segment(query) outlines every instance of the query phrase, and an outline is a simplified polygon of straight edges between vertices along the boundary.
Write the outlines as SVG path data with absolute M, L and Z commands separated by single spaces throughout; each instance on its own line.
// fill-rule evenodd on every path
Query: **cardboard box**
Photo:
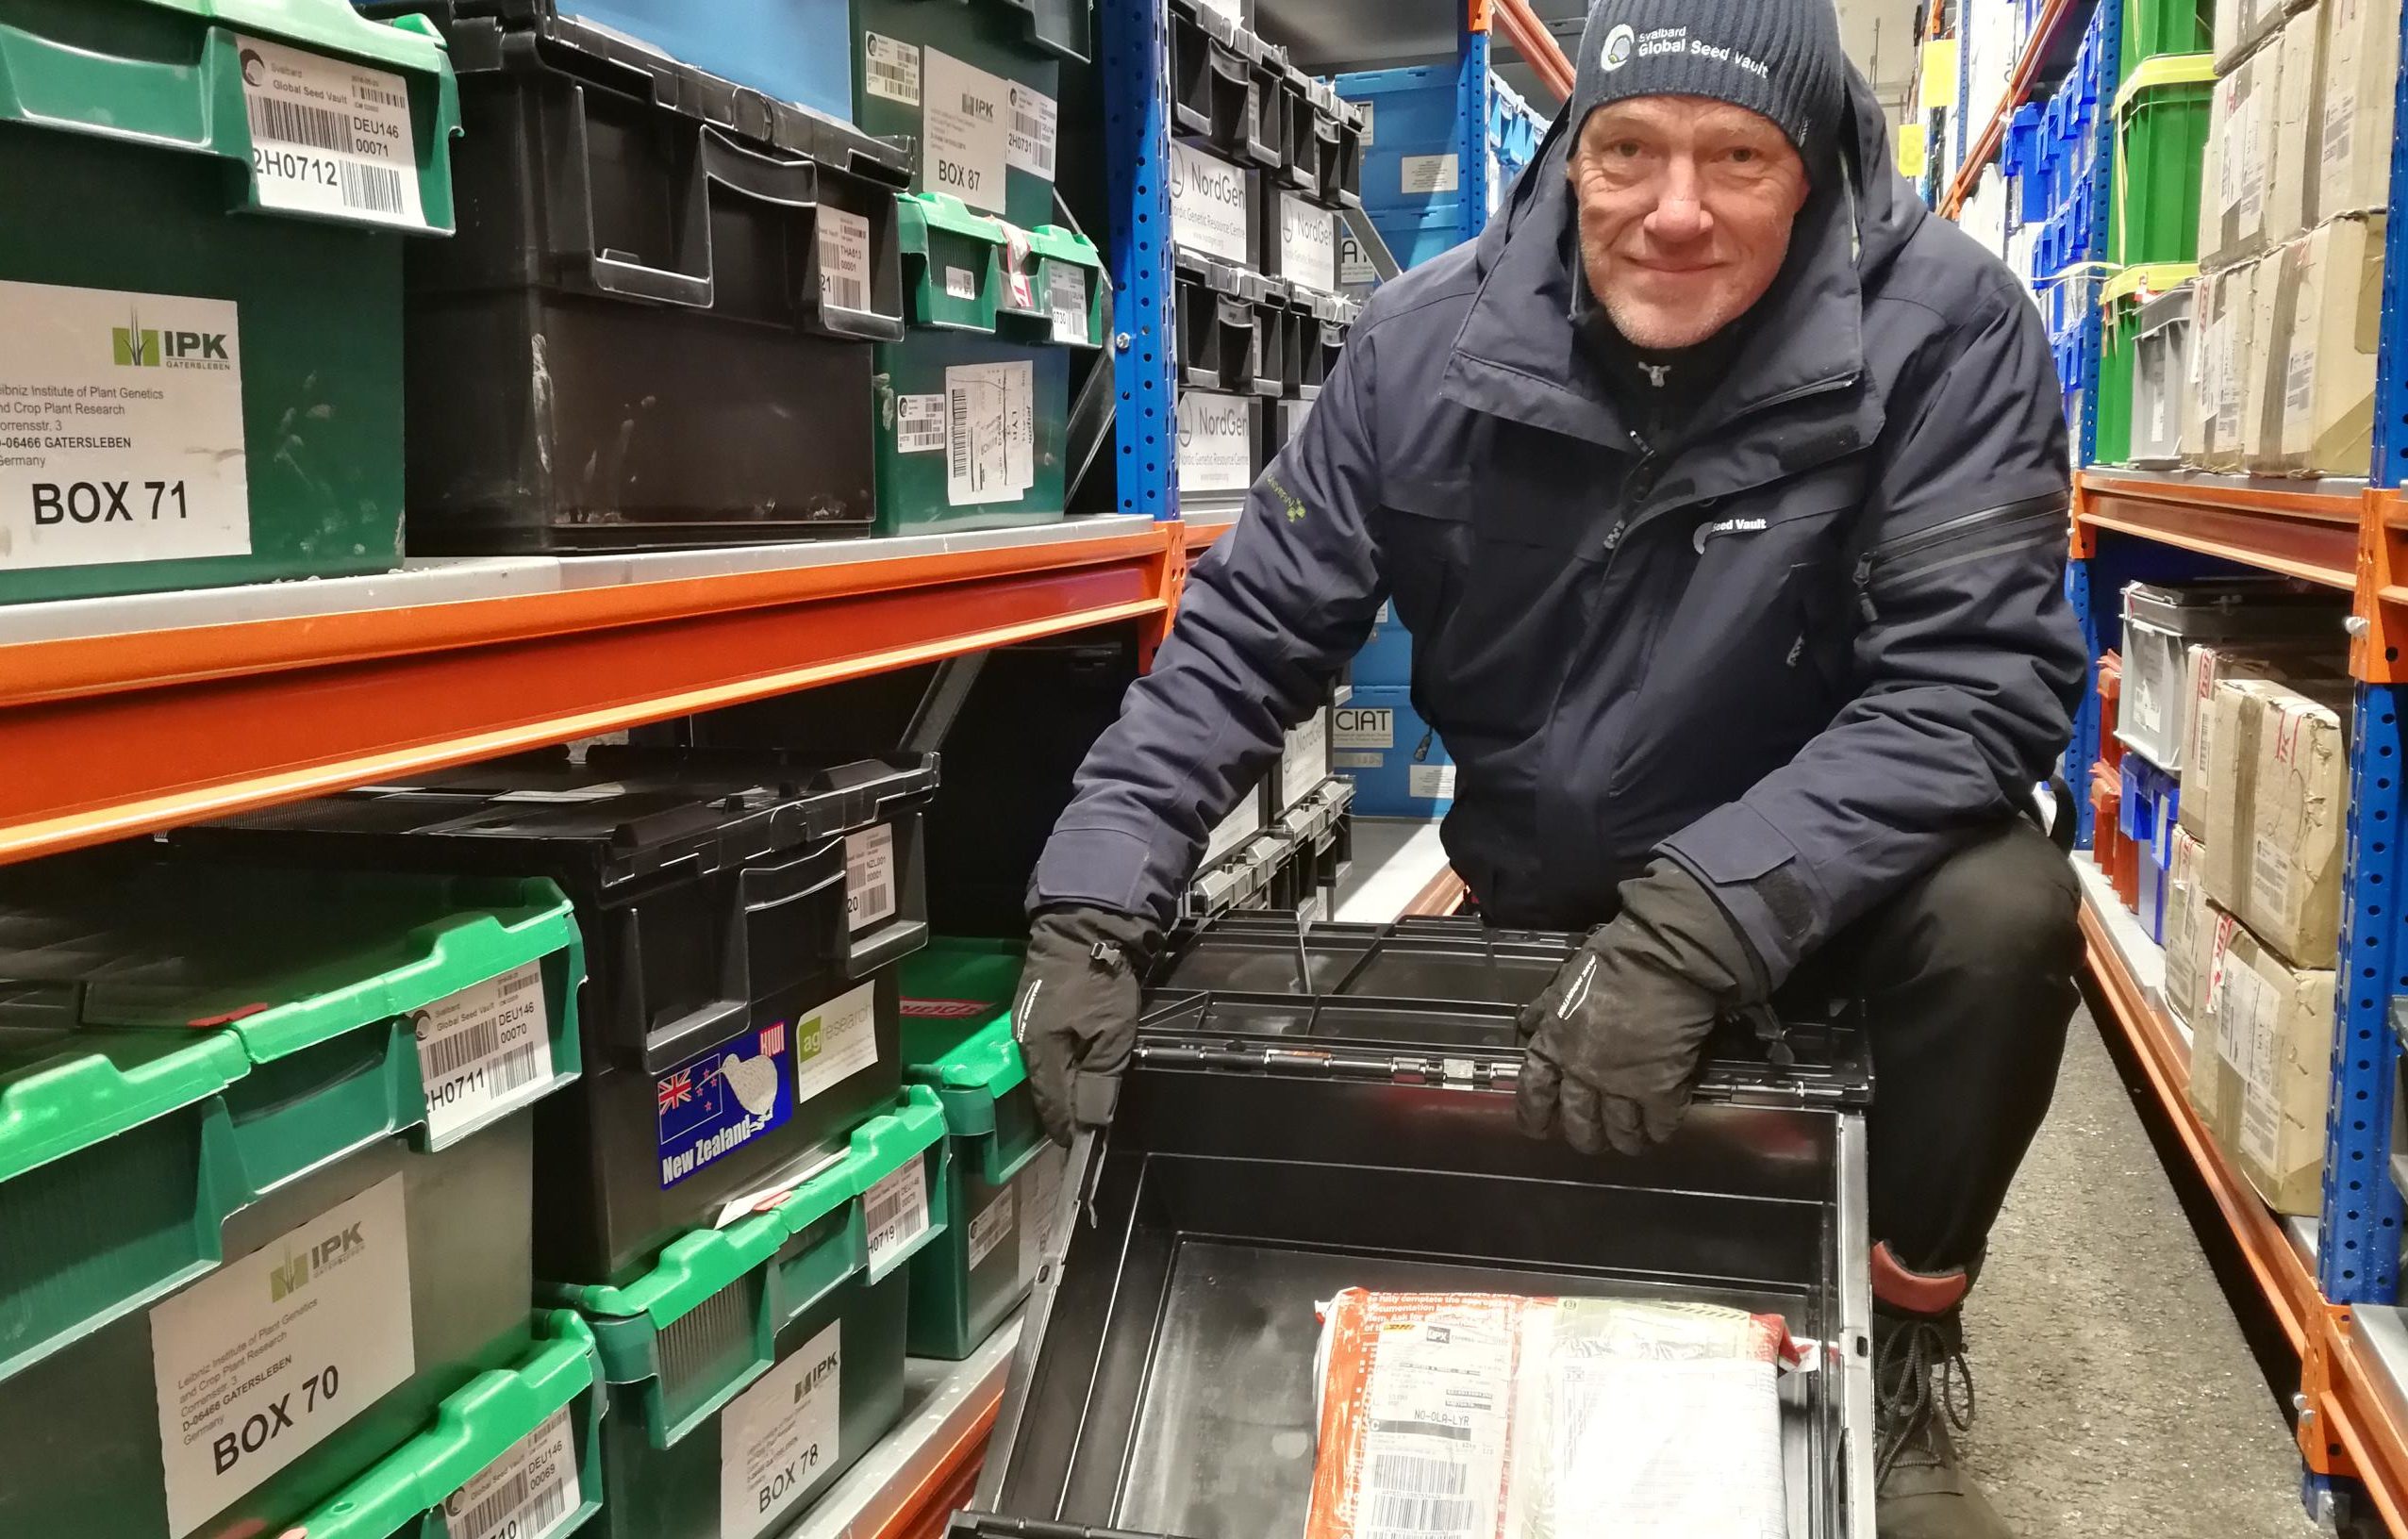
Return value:
M 2324 24 L 2321 109 L 2311 220 L 2317 223 L 2346 214 L 2383 212 L 2388 203 L 2401 25 L 2400 0 L 2323 0 L 2318 9 Z
M 2241 376 L 2242 394 L 2238 422 L 2237 461 L 2228 468 L 2248 471 L 2265 463 L 2280 439 L 2283 382 L 2277 339 L 2288 312 L 2279 295 L 2281 274 L 2289 253 L 2287 249 L 2273 252 L 2251 266 L 2250 306 L 2234 361 Z
M 2300 7 L 2302 0 L 2219 0 L 2216 7 L 2213 50 L 2218 75 L 2228 74 L 2247 56 L 2269 40 L 2290 11 Z
M 2187 830 L 2178 828 L 2174 834 L 2172 859 L 2168 870 L 2166 926 L 2163 1002 L 2171 1015 L 2195 1030 L 2208 1018 L 2206 985 L 2217 920 L 2201 885 L 2202 846 Z
M 2243 430 L 2251 377 L 2261 372 L 2251 367 L 2258 262 L 2251 261 L 2219 273 L 2209 289 L 2209 315 L 2202 332 L 2201 365 L 2202 427 L 2200 464 L 2210 471 L 2237 472 L 2244 467 Z
M 1332 740 L 1335 770 L 1355 779 L 1354 812 L 1367 817 L 1426 819 L 1441 818 L 1451 807 L 1455 786 L 1455 770 L 1443 743 L 1413 708 L 1407 688 L 1358 687 L 1349 703 L 1336 710 Z
M 2311 228 L 2320 169 L 2320 141 L 2322 133 L 2324 21 L 2320 9 L 2313 7 L 2290 17 L 2282 28 L 2271 144 L 2264 151 L 2267 182 L 2262 234 L 2265 251 L 2272 251 Z
M 2202 643 L 2190 646 L 2187 656 L 2188 702 L 2184 716 L 2184 794 L 2178 815 L 2179 825 L 2199 840 L 2206 837 L 2208 807 L 2215 797 L 2216 765 L 2213 758 L 2214 720 L 2211 705 L 2217 685 L 2225 678 L 2272 680 L 2306 679 L 2334 686 L 2347 681 L 2346 636 L 2337 619 L 2332 636 L 2284 644 L 2255 640 L 2245 643 Z
M 2276 190 L 2272 185 L 2280 134 L 2278 125 L 2284 49 L 2278 44 L 2259 49 L 2217 81 L 2212 101 L 2200 207 L 2200 261 L 2204 270 L 2219 271 L 2268 250 L 2268 222 Z
M 2261 310 L 2267 323 L 2260 356 L 2257 432 L 2248 436 L 2247 467 L 2262 474 L 2365 476 L 2371 463 L 2383 262 L 2383 220 L 2351 216 L 2325 223 L 2260 265 L 2257 286 Z
M 2207 383 L 2216 374 L 2209 365 L 2213 349 L 2218 345 L 2217 308 L 2222 300 L 2219 291 L 2223 279 L 2221 274 L 2203 274 L 2194 280 L 2192 294 L 2192 325 L 2183 387 L 2178 392 L 2177 455 L 2179 463 L 2196 469 L 2204 467 L 2208 451 L 2208 437 L 2215 412 Z
M 2294 687 L 2267 680 L 2228 679 L 2219 683 L 2211 704 L 2210 782 L 2186 792 L 2208 800 L 2204 867 L 2209 896 L 2278 952 L 2295 962 L 2311 966 L 2337 955 L 2348 785 L 2347 714 L 2351 705 L 2346 687 L 2321 682 Z
M 2335 971 L 2293 968 L 2242 926 L 2231 926 L 2212 965 L 2213 1025 L 2194 1034 L 2189 1094 L 2217 1144 L 2271 1207 L 2283 1214 L 2314 1215 L 2318 1210 L 2335 1012 Z

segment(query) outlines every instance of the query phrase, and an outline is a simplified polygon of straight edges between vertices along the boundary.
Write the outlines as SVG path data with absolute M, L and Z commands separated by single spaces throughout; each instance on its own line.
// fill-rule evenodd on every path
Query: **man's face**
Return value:
M 1804 162 L 1780 128 L 1758 113 L 1711 99 L 1661 95 L 1615 103 L 1590 113 L 1569 160 L 1569 174 L 1578 205 L 1583 260 L 1591 290 L 1628 341 L 1649 350 L 1679 350 L 1705 340 L 1746 313 L 1768 290 L 1785 258 L 1795 220 L 1808 195 Z

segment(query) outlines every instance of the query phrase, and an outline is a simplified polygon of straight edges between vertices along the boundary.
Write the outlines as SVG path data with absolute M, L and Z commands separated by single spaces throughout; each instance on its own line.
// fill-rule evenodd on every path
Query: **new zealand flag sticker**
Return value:
M 788 1121 L 795 1109 L 789 1023 L 780 1021 L 731 1040 L 661 1076 L 656 1082 L 657 1146 L 661 1188 L 671 1187 Z

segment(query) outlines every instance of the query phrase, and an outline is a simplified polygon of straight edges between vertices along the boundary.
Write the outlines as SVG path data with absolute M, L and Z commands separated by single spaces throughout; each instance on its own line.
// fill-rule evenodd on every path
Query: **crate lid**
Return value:
M 938 937 L 903 962 L 901 970 L 902 1016 L 901 1057 L 907 1070 L 927 1070 L 933 1083 L 985 1083 L 952 1079 L 940 1071 L 953 1055 L 997 1022 L 1007 1024 L 1023 967 L 1024 948 L 1020 942 Z
M 1043 258 L 1101 272 L 1103 260 L 1093 242 L 1081 233 L 1061 225 L 1042 224 L 1022 232 L 1032 254 Z
M 561 952 L 581 979 L 583 952 L 569 901 L 550 881 L 265 870 L 184 865 L 141 866 L 111 860 L 0 880 L 0 1017 L 12 1044 L 0 1051 L 0 1181 L 73 1152 L 226 1088 L 253 1068 L 424 1007 Z M 574 982 L 567 990 L 568 1037 L 573 1042 Z
M 943 1140 L 948 1129 L 938 1095 L 929 1085 L 907 1085 L 896 1109 L 870 1119 L 853 1133 L 846 1151 L 804 1179 L 765 1212 L 756 1212 L 723 1228 L 694 1230 L 669 1244 L 647 1274 L 623 1286 L 559 1285 L 555 1295 L 591 1319 L 639 1321 L 656 1331 L 671 1325 L 725 1287 L 774 1258 L 787 1242 Z
M 931 802 L 940 782 L 940 754 L 897 753 L 877 757 L 831 763 L 807 750 L 697 748 L 608 745 L 595 747 L 586 762 L 590 774 L 679 779 L 693 775 L 744 786 L 753 793 L 770 795 L 797 808 L 813 840 L 858 831 Z
M 2213 83 L 2217 77 L 2213 56 L 2209 54 L 2163 55 L 2147 59 L 2135 69 L 2116 95 L 2114 108 L 2118 119 L 2128 114 L 2144 93 L 2158 91 L 2169 87 Z
M 445 73 L 446 63 L 439 35 L 422 21 L 393 25 L 363 16 L 343 0 L 119 0 L 123 3 L 185 14 L 194 19 L 397 70 L 430 74 Z
M 906 253 L 923 256 L 927 253 L 927 232 L 932 228 L 997 246 L 1004 245 L 1006 236 L 1001 220 L 973 211 L 954 195 L 940 191 L 929 193 L 905 192 L 898 196 L 902 246 Z
M 314 1539 L 387 1539 L 419 1531 L 413 1526 L 539 1430 L 546 1419 L 598 1391 L 602 1382 L 592 1331 L 571 1310 L 539 1312 L 534 1349 L 516 1368 L 482 1372 L 442 1401 L 427 1427 L 301 1519 L 289 1531 Z M 572 1448 L 580 1468 L 584 1467 L 598 1426 L 599 1411 L 589 1420 L 582 1445 Z M 599 1508 L 599 1483 L 589 1478 L 582 1492 L 583 1511 Z M 572 1506 L 561 1516 L 573 1528 L 581 1509 Z M 573 1446 L 580 1441 L 573 1426 L 569 1435 Z

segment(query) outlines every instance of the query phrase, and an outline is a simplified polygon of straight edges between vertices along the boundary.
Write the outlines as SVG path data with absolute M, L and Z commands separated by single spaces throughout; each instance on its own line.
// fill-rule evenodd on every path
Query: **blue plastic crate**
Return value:
M 1358 689 L 1379 687 L 1404 688 L 1411 684 L 1413 649 L 1411 635 L 1395 618 L 1392 604 L 1383 606 L 1380 621 L 1368 643 L 1353 661 L 1352 679 Z
M 1355 781 L 1354 811 L 1359 816 L 1428 819 L 1443 817 L 1451 806 L 1454 789 L 1454 768 L 1442 741 L 1412 707 L 1407 689 L 1393 687 L 1358 687 L 1347 705 L 1336 708 L 1332 743 L 1334 769 Z
M 2043 108 L 2040 104 L 2028 102 L 2018 108 L 2009 125 L 2002 153 L 2002 170 L 2005 174 L 2021 177 L 2030 175 L 2040 169 L 2040 147 Z
M 1471 239 L 1478 231 L 1470 211 L 1459 196 L 1415 209 L 1371 211 L 1371 220 L 1401 268 L 1410 270 Z
M 717 0 L 706 6 L 686 0 L 558 0 L 558 11 L 612 28 L 652 45 L 679 61 L 784 101 L 794 102 L 848 122 L 854 111 L 850 0 Z
M 1361 185 L 1364 207 L 1370 210 L 1419 209 L 1458 195 L 1453 191 L 1407 191 L 1406 171 L 1414 172 L 1413 185 L 1425 188 L 1452 181 L 1461 187 L 1460 161 L 1452 179 L 1433 160 L 1458 156 L 1455 124 L 1457 71 L 1450 65 L 1412 67 L 1339 74 L 1332 82 L 1339 96 L 1370 108 Z

